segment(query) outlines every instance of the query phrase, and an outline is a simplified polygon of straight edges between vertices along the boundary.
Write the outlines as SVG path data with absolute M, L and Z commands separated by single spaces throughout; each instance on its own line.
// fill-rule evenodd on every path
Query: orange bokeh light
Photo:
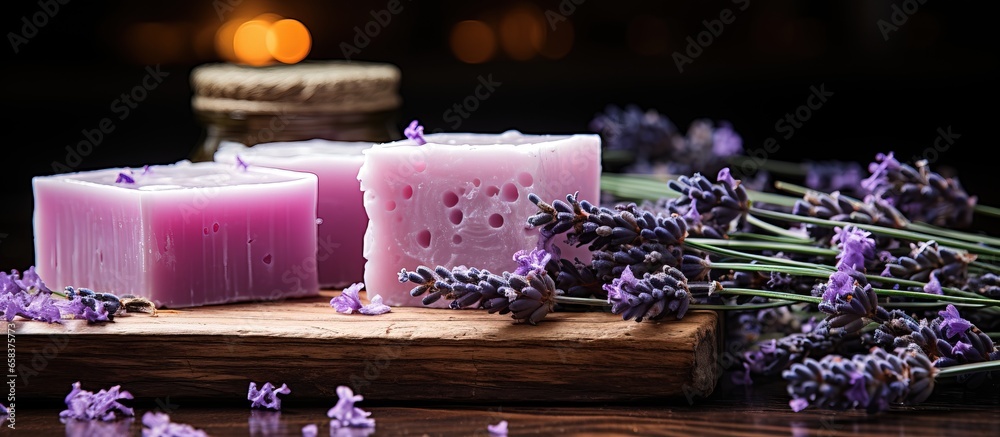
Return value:
M 526 4 L 512 9 L 504 15 L 500 23 L 500 44 L 511 59 L 522 61 L 531 59 L 544 47 L 546 39 L 546 24 L 543 12 L 537 6 Z
M 497 41 L 492 29 L 485 22 L 474 20 L 466 20 L 455 24 L 452 29 L 450 39 L 450 44 L 453 54 L 462 62 L 475 64 L 485 62 L 493 57 L 497 48 Z
M 251 19 L 234 19 L 225 23 L 216 31 L 214 43 L 216 54 L 225 61 L 255 66 L 262 66 L 279 62 L 289 64 L 300 62 L 308 55 L 312 44 L 311 36 L 305 25 L 298 20 L 288 19 L 274 13 L 263 13 Z
M 237 60 L 242 63 L 256 66 L 265 65 L 272 62 L 273 58 L 267 49 L 266 40 L 267 34 L 271 24 L 266 21 L 260 20 L 251 20 L 241 24 L 237 29 L 234 35 L 234 50 Z
M 299 21 L 292 19 L 284 19 L 274 22 L 270 27 L 266 36 L 266 48 L 270 55 L 275 59 L 283 63 L 289 64 L 296 63 L 304 59 L 309 52 L 311 47 L 311 37 L 307 28 Z
M 238 62 L 235 52 L 234 42 L 236 31 L 243 22 L 235 20 L 230 20 L 223 24 L 218 30 L 215 35 L 215 50 L 219 57 L 228 62 Z

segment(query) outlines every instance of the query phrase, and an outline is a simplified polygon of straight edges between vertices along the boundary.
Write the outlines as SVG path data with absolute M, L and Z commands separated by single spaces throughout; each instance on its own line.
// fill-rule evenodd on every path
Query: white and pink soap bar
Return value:
M 232 164 L 237 163 L 237 157 L 252 168 L 258 166 L 314 173 L 318 179 L 318 214 L 319 219 L 317 265 L 320 286 L 326 288 L 342 288 L 364 280 L 363 236 L 368 224 L 368 217 L 363 204 L 362 194 L 357 176 L 364 159 L 363 151 L 371 147 L 373 143 L 365 142 L 343 142 L 315 139 L 300 141 L 262 143 L 249 147 L 241 143 L 223 142 L 214 156 L 214 161 Z
M 314 174 L 263 168 L 247 168 L 212 162 L 193 163 L 184 161 L 175 164 L 151 166 L 141 169 L 115 168 L 33 178 L 36 268 L 51 289 L 59 290 L 66 286 L 85 287 L 106 293 L 132 294 L 150 299 L 158 307 L 177 308 L 255 300 L 268 300 L 319 295 L 316 267 L 317 240 L 316 211 L 317 181 Z
M 601 144 L 599 136 L 594 134 L 562 135 L 533 135 L 509 131 L 499 134 L 445 133 L 425 135 L 426 144 L 420 145 L 409 139 L 376 145 L 365 151 L 365 160 L 358 175 L 369 220 L 364 242 L 365 282 L 368 292 L 382 295 L 386 304 L 394 306 L 422 306 L 420 298 L 408 295 L 413 284 L 398 282 L 400 269 L 414 270 L 418 265 L 454 267 L 461 265 L 486 269 L 496 273 L 515 270 L 517 265 L 513 258 L 515 251 L 536 248 L 539 231 L 528 226 L 527 220 L 539 210 L 527 197 L 531 192 L 548 202 L 579 192 L 579 199 L 599 201 Z M 559 244 L 563 257 L 589 262 L 590 256 L 586 249 Z M 441 299 L 433 306 L 442 307 L 449 303 Z

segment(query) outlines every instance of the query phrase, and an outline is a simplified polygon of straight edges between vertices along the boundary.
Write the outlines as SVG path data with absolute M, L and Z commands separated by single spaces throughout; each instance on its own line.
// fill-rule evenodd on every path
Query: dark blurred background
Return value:
M 198 64 L 230 60 L 214 44 L 219 29 L 268 13 L 298 20 L 308 28 L 313 41 L 306 60 L 343 59 L 342 43 L 354 44 L 355 26 L 362 27 L 390 5 L 400 11 L 351 59 L 393 63 L 402 69 L 400 131 L 410 119 L 419 119 L 426 128 L 490 133 L 513 128 L 529 133 L 589 133 L 589 122 L 609 105 L 633 105 L 661 112 L 682 128 L 699 117 L 730 121 L 748 150 L 759 149 L 766 138 L 779 136 L 781 148 L 769 156 L 779 161 L 824 160 L 872 161 L 877 152 L 895 151 L 902 161 L 933 147 L 940 128 L 961 136 L 934 158 L 933 168 L 958 175 L 965 188 L 986 204 L 1000 205 L 986 157 L 994 143 L 997 61 L 993 17 L 972 7 L 941 1 L 789 1 L 657 2 L 581 0 L 399 2 L 218 0 L 155 2 L 6 1 L 2 26 L 8 37 L 0 77 L 5 109 L 4 169 L 0 174 L 4 205 L 0 220 L 0 266 L 4 271 L 33 265 L 31 176 L 53 174 L 52 163 L 66 161 L 66 147 L 75 144 L 104 117 L 112 116 L 111 103 L 140 82 L 150 66 L 169 74 L 78 166 L 78 170 L 175 162 L 188 157 L 204 133 L 191 112 L 190 70 Z M 834 93 L 788 140 L 776 131 L 775 122 L 805 103 L 813 85 Z M 503 84 L 457 127 L 443 113 L 473 92 L 482 74 Z M 687 46 L 726 11 L 728 22 L 698 53 Z M 680 72 L 675 60 L 680 54 L 691 57 Z

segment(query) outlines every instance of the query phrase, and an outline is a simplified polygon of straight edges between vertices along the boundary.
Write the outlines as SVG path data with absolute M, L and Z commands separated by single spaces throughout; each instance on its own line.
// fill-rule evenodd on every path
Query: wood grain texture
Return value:
M 718 314 L 710 311 L 691 311 L 681 320 L 635 323 L 605 312 L 553 313 L 537 326 L 515 324 L 510 317 L 473 310 L 399 308 L 380 316 L 338 314 L 329 305 L 332 290 L 319 297 L 276 302 L 223 305 L 116 317 L 116 322 L 93 326 L 71 319 L 61 325 L 17 321 L 19 398 L 63 398 L 75 381 L 81 381 L 85 389 L 97 390 L 120 384 L 138 398 L 213 399 L 245 399 L 249 382 L 288 383 L 298 399 L 335 399 L 337 385 L 348 385 L 372 401 L 446 400 L 471 402 L 522 401 L 614 401 L 710 395 L 718 380 Z

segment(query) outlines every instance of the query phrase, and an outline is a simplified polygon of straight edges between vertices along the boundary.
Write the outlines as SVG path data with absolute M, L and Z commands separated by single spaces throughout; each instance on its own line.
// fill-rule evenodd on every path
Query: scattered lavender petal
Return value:
M 362 306 L 358 311 L 359 313 L 367 315 L 378 315 L 387 313 L 391 311 L 391 307 L 384 304 L 381 296 L 377 294 L 372 296 L 369 304 Z
M 331 428 L 350 428 L 354 427 L 363 428 L 375 427 L 375 420 L 368 417 L 371 413 L 354 406 L 354 404 L 363 400 L 363 396 L 354 394 L 352 390 L 346 386 L 338 386 L 337 390 L 338 400 L 336 404 L 328 411 L 327 416 L 332 419 L 330 423 Z
M 72 384 L 72 390 L 65 398 L 66 409 L 59 414 L 61 419 L 114 421 L 117 417 L 116 412 L 124 416 L 134 416 L 134 410 L 118 402 L 119 399 L 133 399 L 132 393 L 122 390 L 120 384 L 105 390 L 103 389 L 96 393 L 80 389 L 81 385 L 79 381 Z
M 315 424 L 307 424 L 302 429 L 302 437 L 316 437 L 318 434 L 318 426 Z
M 276 388 L 272 383 L 266 382 L 259 390 L 255 382 L 250 382 L 248 393 L 248 400 L 251 401 L 251 408 L 261 408 L 277 410 L 281 410 L 281 400 L 277 394 L 290 394 L 290 389 L 286 384 L 282 384 L 280 388 Z
M 360 310 L 363 306 L 359 296 L 359 291 L 364 287 L 364 283 L 358 282 L 360 283 L 355 283 L 343 290 L 341 294 L 331 299 L 330 304 L 338 313 L 351 314 Z
M 501 436 L 508 436 L 508 423 L 506 420 L 502 420 L 495 424 L 488 424 L 487 427 L 488 432 L 492 435 Z
M 522 276 L 531 271 L 544 271 L 548 262 L 553 258 L 546 250 L 539 248 L 529 250 L 521 250 L 514 253 L 513 260 L 517 263 L 517 267 L 513 273 Z
M 405 136 L 410 139 L 414 141 L 419 145 L 423 145 L 427 143 L 423 135 L 424 133 L 424 127 L 420 125 L 417 120 L 413 120 L 404 131 Z

